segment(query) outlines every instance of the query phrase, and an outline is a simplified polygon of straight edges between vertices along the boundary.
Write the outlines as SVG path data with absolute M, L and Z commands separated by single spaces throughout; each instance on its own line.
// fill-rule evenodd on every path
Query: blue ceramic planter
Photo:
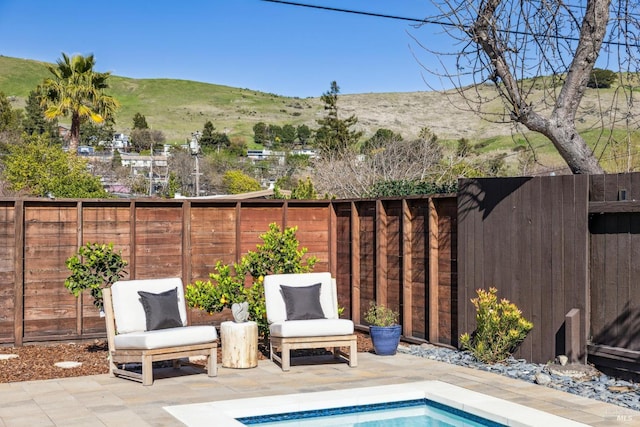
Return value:
M 395 355 L 399 343 L 401 332 L 401 325 L 394 325 L 392 326 L 370 326 L 369 331 L 376 355 Z

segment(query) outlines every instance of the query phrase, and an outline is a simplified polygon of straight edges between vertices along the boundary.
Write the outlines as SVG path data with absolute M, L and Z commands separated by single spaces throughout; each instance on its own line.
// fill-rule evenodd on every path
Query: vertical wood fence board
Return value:
M 440 236 L 438 212 L 433 199 L 429 199 L 428 204 L 428 284 L 429 282 L 428 293 L 429 331 L 429 339 L 434 342 L 440 342 L 440 308 L 448 309 L 448 307 L 442 307 L 440 299 L 441 295 L 440 291 L 439 274 L 440 276 L 439 263 Z
M 182 252 L 183 248 L 182 221 L 182 204 L 150 205 L 137 203 L 136 211 L 135 240 L 136 244 L 135 251 L 136 264 L 135 277 L 139 279 L 165 277 L 182 277 Z
M 362 323 L 362 318 L 361 301 L 362 297 L 361 290 L 361 256 L 360 247 L 361 243 L 360 224 L 360 214 L 355 202 L 351 202 L 350 207 L 351 216 L 350 219 L 351 225 L 350 230 L 351 240 L 350 244 L 351 260 L 351 277 L 352 299 L 352 304 L 351 308 L 352 314 L 352 320 L 357 324 Z
M 314 271 L 329 271 L 329 256 L 330 234 L 329 230 L 330 212 L 330 204 L 315 205 L 311 204 L 298 205 L 290 203 L 286 209 L 287 213 L 286 227 L 297 227 L 296 235 L 301 247 L 307 248 L 306 258 L 313 256 L 317 257 L 317 261 Z
M 403 328 L 402 334 L 406 336 L 413 336 L 414 324 L 414 308 L 415 304 L 413 290 L 413 277 L 412 270 L 413 266 L 412 262 L 413 256 L 413 226 L 412 222 L 413 218 L 410 207 L 406 199 L 403 199 L 401 204 L 402 216 L 401 226 L 402 230 L 402 281 L 402 289 L 403 303 L 402 316 L 403 320 L 402 324 Z M 425 339 L 423 334 L 421 338 Z
M 335 274 L 337 285 L 338 299 L 339 303 L 344 309 L 343 316 L 346 318 L 353 318 L 352 308 L 354 295 L 351 279 L 351 261 L 352 257 L 351 248 L 351 214 L 350 203 L 334 203 L 335 219 L 336 247 L 336 255 Z
M 241 209 L 242 213 L 240 219 L 240 257 L 245 254 L 250 250 L 255 250 L 256 246 L 263 243 L 259 236 L 269 230 L 269 224 L 276 223 L 281 230 L 284 230 L 283 219 L 283 203 L 277 204 L 256 205 L 242 204 Z
M 8 202 L 2 202 L 0 205 L 0 343 L 11 342 L 14 340 L 14 327 L 16 320 L 16 296 L 17 292 L 16 285 L 16 250 L 18 246 L 16 244 L 16 207 L 14 203 Z
M 429 293 L 428 295 L 429 278 L 428 274 L 429 264 L 429 257 L 428 218 L 429 214 L 428 205 L 424 200 L 412 200 L 407 204 L 410 210 L 411 224 L 411 234 L 410 238 L 411 248 L 411 285 L 412 304 L 411 308 L 412 314 L 412 336 L 417 338 L 433 340 L 429 335 L 429 325 L 428 320 L 430 315 L 428 301 Z
M 387 261 L 388 239 L 387 216 L 385 206 L 381 200 L 375 201 L 375 235 L 373 239 L 375 242 L 375 248 L 374 252 L 376 268 L 375 269 L 375 303 L 389 307 L 388 292 L 388 274 Z M 397 310 L 397 306 L 393 309 Z
M 529 298 L 531 302 L 530 311 L 527 315 L 529 320 L 534 324 L 534 329 L 530 332 L 531 336 L 531 349 L 529 353 L 530 360 L 541 360 L 543 357 L 542 347 L 532 344 L 543 339 L 543 337 L 540 326 L 545 315 L 545 310 L 543 306 L 543 300 L 546 300 L 547 296 L 543 294 L 543 288 L 548 281 L 544 276 L 544 272 L 549 270 L 545 260 L 546 252 L 543 247 L 543 242 L 547 241 L 548 237 L 547 233 L 550 222 L 547 216 L 549 210 L 540 210 L 534 213 L 534 207 L 540 206 L 546 190 L 544 179 L 539 179 L 532 183 L 531 190 L 531 194 L 528 217 L 531 224 L 530 245 L 530 251 L 531 257 L 528 263 L 530 281 L 528 286 L 529 292 Z M 525 248 L 525 253 L 521 253 L 520 256 L 524 256 L 526 252 Z
M 191 256 L 190 260 L 191 266 L 191 281 L 202 280 L 208 280 L 210 273 L 214 272 L 216 263 L 220 261 L 224 264 L 230 264 L 236 261 L 236 209 L 235 204 L 215 205 L 192 203 L 190 211 L 191 235 Z
M 64 286 L 64 281 L 68 275 L 65 265 L 65 260 L 76 252 L 77 244 L 78 210 L 75 203 L 56 206 L 46 204 L 34 203 L 25 206 L 24 291 L 24 328 L 23 335 L 25 339 L 42 335 L 75 335 L 77 323 L 77 300 Z M 46 239 L 50 242 L 45 246 L 41 240 Z
M 386 247 L 387 295 L 387 304 L 393 309 L 399 312 L 401 321 L 404 321 L 403 318 L 405 299 L 403 294 L 402 265 L 403 254 L 402 235 L 402 205 L 400 201 L 385 200 L 383 204 L 386 215 Z
M 450 198 L 433 198 L 433 202 L 437 215 L 437 256 L 434 261 L 438 264 L 436 282 L 438 289 L 437 307 L 438 313 L 438 332 L 437 342 L 448 345 L 457 346 L 457 312 L 458 306 L 457 283 L 457 214 L 457 206 L 455 200 Z
M 376 272 L 377 268 L 376 259 L 376 236 L 375 231 L 376 211 L 375 202 L 363 202 L 358 205 L 359 238 L 360 270 L 360 304 L 359 308 L 360 312 L 364 314 L 367 310 L 370 303 L 376 301 Z

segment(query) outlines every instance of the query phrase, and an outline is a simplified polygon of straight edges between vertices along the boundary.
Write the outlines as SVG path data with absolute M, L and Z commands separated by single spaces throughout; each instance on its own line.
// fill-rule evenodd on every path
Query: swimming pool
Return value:
M 472 415 L 426 399 L 417 399 L 408 401 L 364 405 L 280 414 L 275 414 L 252 417 L 236 418 L 239 422 L 247 426 L 270 427 L 346 427 L 420 427 L 429 426 L 433 427 L 444 426 L 485 427 L 507 427 L 507 426 Z
M 244 425 L 236 419 L 240 418 L 338 408 L 426 399 L 451 408 L 504 425 L 556 427 L 586 427 L 586 425 L 541 411 L 511 402 L 485 395 L 440 381 L 421 381 L 421 382 L 308 393 L 302 393 L 220 401 L 163 407 L 167 412 L 189 427 L 215 426 L 220 427 L 240 427 Z

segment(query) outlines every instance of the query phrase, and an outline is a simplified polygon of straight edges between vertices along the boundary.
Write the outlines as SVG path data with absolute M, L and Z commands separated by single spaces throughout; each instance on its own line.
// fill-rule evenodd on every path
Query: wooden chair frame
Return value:
M 280 364 L 282 371 L 289 371 L 291 359 L 290 352 L 297 349 L 328 348 L 333 347 L 333 354 L 335 358 L 344 358 L 348 363 L 350 367 L 357 367 L 357 337 L 354 333 L 353 335 L 324 336 L 312 337 L 282 337 L 270 336 L 270 359 Z M 343 347 L 349 348 L 348 352 L 341 351 Z M 276 353 L 280 349 L 280 356 Z
M 152 362 L 173 360 L 175 369 L 181 365 L 194 365 L 190 363 L 180 362 L 179 359 L 194 356 L 207 356 L 206 366 L 208 377 L 217 377 L 217 352 L 218 342 L 184 346 L 169 347 L 156 349 L 115 349 L 116 322 L 112 302 L 111 290 L 107 288 L 103 290 L 103 296 L 106 324 L 109 355 L 109 372 L 111 376 L 118 376 L 141 382 L 144 386 L 153 385 L 153 369 Z M 118 365 L 128 363 L 142 363 L 142 373 L 133 372 L 128 370 L 119 368 Z

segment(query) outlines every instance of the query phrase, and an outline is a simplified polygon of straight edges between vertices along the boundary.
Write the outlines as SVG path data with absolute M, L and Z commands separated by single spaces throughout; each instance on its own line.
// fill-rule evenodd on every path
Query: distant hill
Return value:
M 312 128 L 318 127 L 316 120 L 325 116 L 320 96 L 311 98 L 286 97 L 252 90 L 184 80 L 168 79 L 135 79 L 112 75 L 108 92 L 123 104 L 116 117 L 116 131 L 126 133 L 130 130 L 135 113 L 143 114 L 151 128 L 161 130 L 170 142 L 184 142 L 195 130 L 202 130 L 205 122 L 210 119 L 217 131 L 227 132 L 230 137 L 242 137 L 251 146 L 253 142 L 253 126 L 259 122 L 282 125 L 288 123 L 294 125 L 306 124 Z M 488 122 L 474 114 L 455 91 L 445 92 L 424 91 L 407 93 L 376 93 L 339 96 L 338 106 L 344 117 L 354 114 L 359 118 L 358 127 L 369 137 L 380 128 L 390 129 L 408 138 L 416 138 L 421 128 L 428 127 L 446 144 L 452 147 L 458 139 L 465 137 L 483 153 L 503 152 L 515 160 L 517 150 L 526 147 L 525 139 L 517 135 L 513 137 L 513 125 Z M 44 62 L 0 56 L 0 91 L 12 99 L 14 107 L 23 107 L 27 96 L 49 73 Z M 614 89 L 588 89 L 578 121 L 585 129 L 594 128 L 584 136 L 595 145 L 595 138 L 603 139 L 596 122 L 601 105 L 612 115 L 620 110 L 615 104 L 620 101 Z M 554 148 L 540 135 L 531 135 L 530 141 L 537 150 L 538 159 L 547 165 L 562 164 Z M 493 99 L 488 107 L 497 113 L 503 110 L 500 101 L 495 99 L 495 93 L 492 87 L 476 87 L 475 91 L 487 99 Z M 606 145 L 601 140 L 598 144 L 600 149 Z
M 218 131 L 228 130 L 230 136 L 239 135 L 252 140 L 254 124 L 262 121 L 269 124 L 306 124 L 313 128 L 317 126 L 316 120 L 324 116 L 323 105 L 319 97 L 309 98 L 285 97 L 252 90 L 191 81 L 170 79 L 135 79 L 119 76 L 111 76 L 109 93 L 121 102 L 122 106 L 116 117 L 116 130 L 126 132 L 132 125 L 133 116 L 137 113 L 144 115 L 150 127 L 163 131 L 169 141 L 182 141 L 196 130 L 201 130 L 206 120 L 211 120 Z M 354 114 L 359 118 L 359 125 L 366 135 L 372 135 L 380 128 L 390 129 L 408 138 L 415 137 L 423 126 L 429 127 L 442 138 L 446 139 L 463 137 L 474 138 L 508 134 L 509 125 L 499 129 L 469 114 L 463 115 L 452 106 L 445 96 L 437 92 L 416 92 L 412 93 L 396 93 L 340 95 L 338 105 L 344 116 Z M 49 76 L 46 63 L 37 61 L 0 56 L 0 91 L 13 98 L 15 107 L 22 107 L 29 92 Z

